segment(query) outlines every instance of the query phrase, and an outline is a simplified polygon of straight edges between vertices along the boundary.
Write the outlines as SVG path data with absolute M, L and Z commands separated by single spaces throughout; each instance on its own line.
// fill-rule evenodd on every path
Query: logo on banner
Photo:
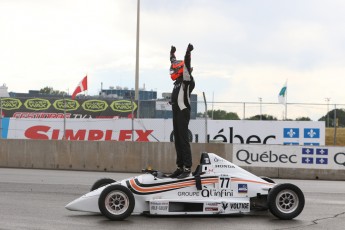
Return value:
M 284 128 L 284 138 L 299 138 L 299 128 Z
M 137 107 L 136 103 L 128 100 L 117 100 L 119 101 L 114 101 L 110 106 L 113 111 L 122 112 L 131 112 L 132 110 L 134 111 Z
M 108 105 L 106 101 L 98 100 L 86 100 L 82 105 L 83 109 L 90 112 L 98 112 L 105 111 L 107 109 Z
M 320 164 L 327 165 L 328 163 L 328 149 L 320 148 L 315 148 L 317 149 L 311 148 L 302 148 L 302 164 Z
M 24 106 L 29 110 L 33 110 L 37 111 L 42 110 L 47 110 L 51 105 L 51 104 L 48 99 L 34 98 L 32 99 L 28 99 L 24 102 Z
M 2 98 L 1 101 L 1 106 L 3 110 L 13 110 L 18 109 L 20 108 L 22 104 L 20 100 L 19 99 L 9 98 Z
M 80 106 L 79 102 L 75 100 L 67 99 L 57 99 L 59 100 L 55 100 L 55 103 L 54 101 L 53 105 L 56 110 L 60 110 L 64 111 L 64 110 L 68 111 L 77 110 Z
M 304 131 L 304 138 L 320 138 L 320 129 L 314 128 L 305 128 Z

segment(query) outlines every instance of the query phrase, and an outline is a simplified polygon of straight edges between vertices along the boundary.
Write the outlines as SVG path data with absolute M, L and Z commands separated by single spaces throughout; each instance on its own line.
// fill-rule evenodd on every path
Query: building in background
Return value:
M 156 109 L 155 107 L 156 114 L 155 118 L 163 118 L 165 119 L 172 118 L 172 107 L 169 103 L 169 102 L 171 98 L 171 93 L 163 93 L 162 96 L 163 97 L 162 99 L 158 99 L 156 103 Z M 190 101 L 191 99 L 191 119 L 196 119 L 197 113 L 197 94 L 191 94 Z
M 7 84 L 2 84 L 4 85 L 0 86 L 0 97 L 9 97 L 8 88 L 6 85 Z

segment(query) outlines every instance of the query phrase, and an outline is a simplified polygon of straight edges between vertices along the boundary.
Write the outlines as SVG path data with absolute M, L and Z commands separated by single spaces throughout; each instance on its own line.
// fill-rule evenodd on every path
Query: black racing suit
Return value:
M 171 97 L 172 110 L 173 114 L 173 128 L 175 144 L 176 152 L 177 156 L 176 161 L 177 166 L 183 169 L 183 166 L 187 168 L 191 168 L 192 164 L 191 148 L 190 147 L 188 133 L 188 127 L 190 119 L 190 113 L 191 109 L 190 102 L 190 96 L 195 86 L 194 80 L 191 74 L 191 52 L 187 51 L 185 55 L 184 62 L 184 68 L 183 75 L 177 78 L 175 82 Z M 172 64 L 175 60 L 176 62 L 175 54 L 170 52 L 170 60 Z

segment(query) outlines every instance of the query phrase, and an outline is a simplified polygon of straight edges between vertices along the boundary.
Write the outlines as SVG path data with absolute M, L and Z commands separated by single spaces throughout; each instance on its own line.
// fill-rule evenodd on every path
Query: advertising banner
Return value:
M 245 145 L 233 144 L 233 163 L 234 163 L 240 166 L 266 167 L 287 168 L 297 168 L 320 169 L 345 169 L 345 153 L 344 148 L 338 147 L 316 146 L 293 146 L 271 145 Z
M 19 119 L 11 118 L 8 127 L 7 138 L 22 139 L 61 139 L 65 136 L 66 140 L 96 140 L 123 141 L 132 140 L 137 141 L 170 142 L 174 141 L 173 136 L 173 128 L 171 119 L 134 119 L 132 124 L 132 119 Z M 189 126 L 189 134 L 190 142 L 201 143 L 205 143 L 206 137 L 208 142 L 238 143 L 245 144 L 262 144 L 317 145 L 325 145 L 325 131 L 324 122 L 315 122 L 305 121 L 303 122 L 291 121 L 219 121 L 209 120 L 207 124 L 207 137 L 205 134 L 205 120 L 191 120 Z
M 1 98 L 3 117 L 24 118 L 100 118 L 131 118 L 132 114 L 132 107 L 135 112 L 137 108 L 137 103 L 129 100 L 106 100 L 84 99 L 72 100 L 67 98 L 63 99 L 23 98 Z

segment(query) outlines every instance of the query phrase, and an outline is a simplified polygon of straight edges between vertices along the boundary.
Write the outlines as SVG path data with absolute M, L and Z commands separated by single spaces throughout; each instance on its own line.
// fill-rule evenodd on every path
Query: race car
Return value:
M 228 161 L 213 153 L 202 153 L 200 162 L 195 171 L 189 177 L 182 179 L 171 178 L 159 171 L 150 169 L 143 170 L 144 174 L 118 181 L 108 178 L 100 179 L 93 184 L 91 191 L 66 205 L 67 210 L 101 213 L 111 220 L 122 220 L 132 215 L 144 214 L 153 215 L 224 215 L 248 213 L 255 210 L 269 210 L 276 218 L 287 220 L 295 218 L 302 212 L 305 202 L 303 192 L 296 186 L 290 183 L 276 184 L 272 179 L 265 177 L 259 177 Z

